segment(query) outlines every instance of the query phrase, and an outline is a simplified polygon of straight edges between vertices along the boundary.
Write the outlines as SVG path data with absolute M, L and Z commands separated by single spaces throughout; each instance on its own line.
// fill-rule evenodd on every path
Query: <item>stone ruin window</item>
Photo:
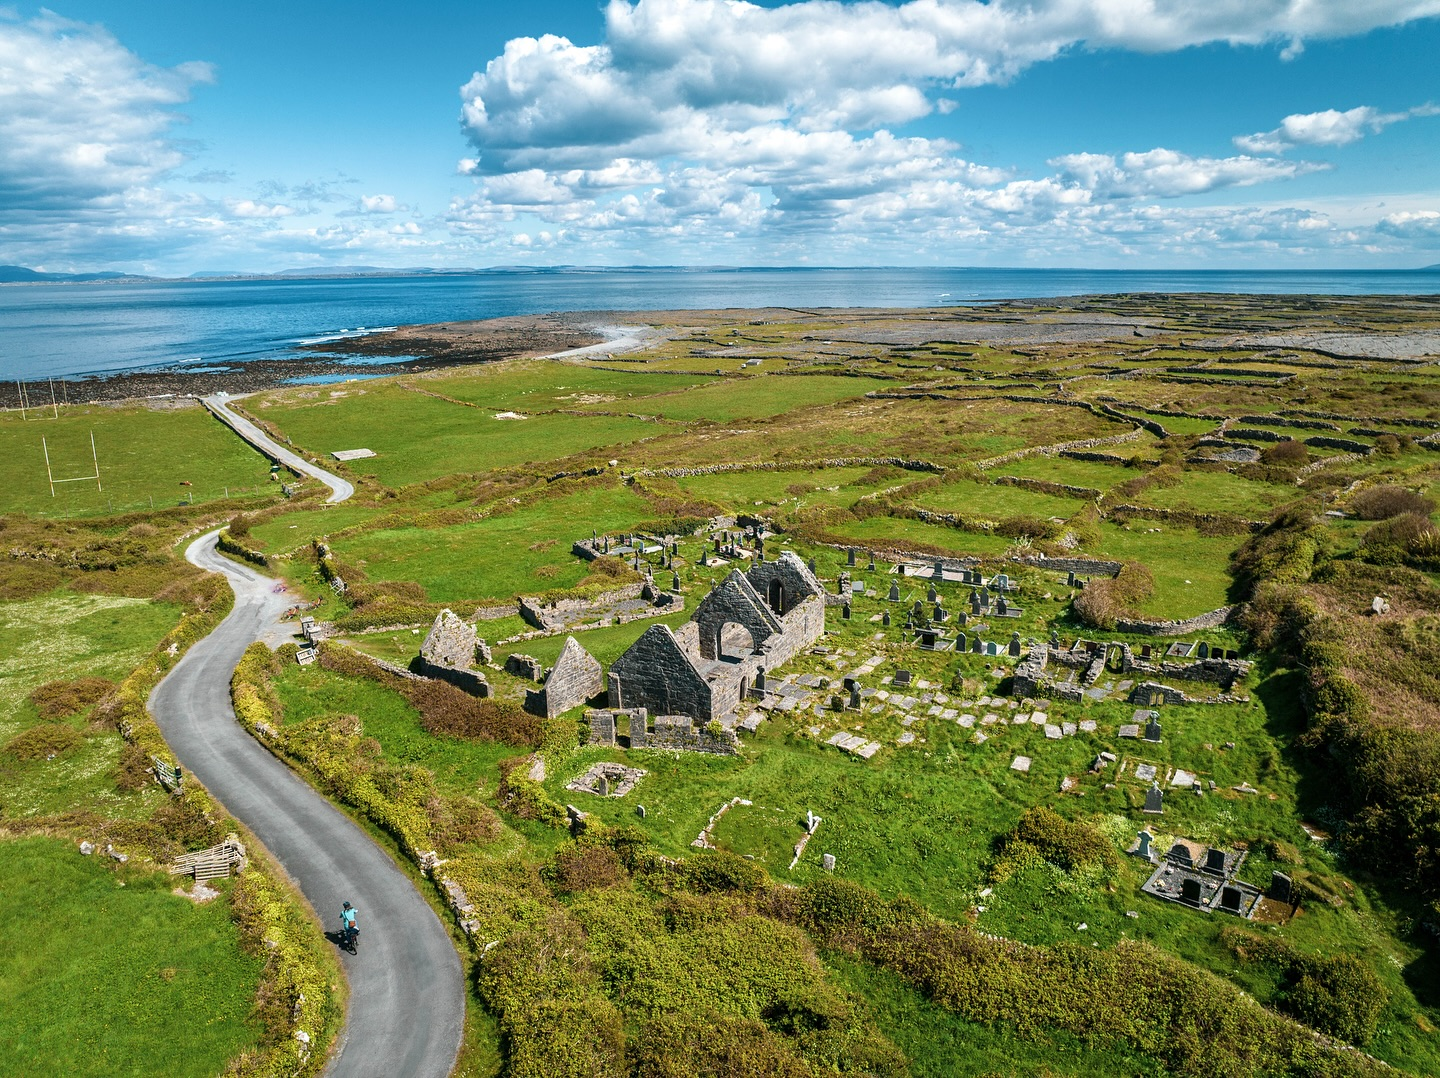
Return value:
M 773 612 L 781 615 L 784 611 L 784 590 L 782 582 L 777 578 L 771 580 L 768 587 L 768 602 Z

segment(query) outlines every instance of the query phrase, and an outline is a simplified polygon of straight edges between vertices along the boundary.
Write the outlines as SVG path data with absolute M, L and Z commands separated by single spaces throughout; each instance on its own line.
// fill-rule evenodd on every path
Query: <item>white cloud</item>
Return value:
M 112 196 L 136 186 L 154 183 L 187 160 L 173 139 L 170 130 L 180 117 L 172 109 L 187 100 L 193 86 L 213 79 L 209 65 L 191 62 L 167 69 L 146 64 L 100 27 L 73 22 L 46 13 L 26 23 L 0 19 L 0 208 L 0 216 L 7 219 L 29 211 L 71 206 Z
M 375 214 L 388 214 L 402 211 L 406 208 L 397 202 L 396 196 L 390 194 L 363 195 L 359 200 L 358 209 L 360 213 Z
M 1100 198 L 1174 197 L 1206 193 L 1220 188 L 1252 185 L 1273 180 L 1292 178 L 1325 167 L 1308 163 L 1246 156 L 1222 158 L 1194 157 L 1171 150 L 1159 148 L 1143 153 L 1126 153 L 1118 160 L 1112 156 L 1086 153 L 1068 155 L 1052 160 L 1049 164 L 1061 170 L 1061 176 L 1096 194 Z
M 226 201 L 226 205 L 232 215 L 239 218 L 259 218 L 264 219 L 286 217 L 292 215 L 297 211 L 289 206 L 277 203 L 272 204 L 246 199 L 241 200 L 231 199 Z
M 1344 111 L 1331 109 L 1305 114 L 1293 114 L 1284 118 L 1278 127 L 1270 131 L 1235 137 L 1234 142 L 1239 148 L 1254 153 L 1280 153 L 1299 145 L 1320 146 L 1343 146 L 1357 141 L 1368 134 L 1378 133 L 1388 126 L 1415 117 L 1425 117 L 1440 114 L 1440 108 L 1429 103 L 1399 112 L 1385 113 L 1371 106 L 1360 106 Z

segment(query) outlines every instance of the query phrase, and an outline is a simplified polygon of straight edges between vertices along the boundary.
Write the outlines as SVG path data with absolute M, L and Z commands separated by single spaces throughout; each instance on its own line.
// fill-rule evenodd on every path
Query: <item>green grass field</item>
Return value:
M 1157 617 L 1186 618 L 1226 604 L 1232 581 L 1228 571 L 1229 556 L 1243 541 L 1243 536 L 1206 537 L 1188 527 L 1135 519 L 1127 527 L 1107 523 L 1100 526 L 1101 540 L 1094 554 L 1123 561 L 1138 561 L 1150 568 L 1155 580 L 1155 592 L 1140 608 L 1142 613 Z
M 177 621 L 178 611 L 174 606 L 129 598 L 59 592 L 28 601 L 0 603 L 0 746 L 41 721 L 27 698 L 34 688 L 49 681 L 91 676 L 122 680 Z M 84 714 L 63 721 L 85 733 L 77 746 L 50 759 L 22 760 L 0 751 L 0 810 L 7 816 L 26 816 L 83 808 L 114 817 L 137 817 L 154 809 L 163 795 L 154 785 L 138 792 L 120 792 L 115 786 L 112 773 L 121 751 L 121 738 L 113 730 L 86 731 Z
M 546 415 L 517 420 L 496 418 L 491 410 L 460 405 L 383 382 L 344 390 L 303 391 L 287 390 L 246 401 L 249 412 L 277 426 L 297 443 L 324 457 L 339 449 L 371 448 L 378 456 L 345 464 L 344 470 L 355 475 L 372 476 L 388 486 L 398 487 L 458 472 L 475 473 L 515 465 L 546 462 L 606 446 L 614 446 L 663 433 L 663 428 L 641 420 L 606 416 L 587 417 Z
M 409 385 L 488 408 L 532 412 L 559 409 L 592 408 L 604 411 L 648 411 L 629 407 L 632 399 L 685 390 L 713 381 L 692 376 L 611 370 L 563 361 L 535 360 L 488 364 L 407 381 Z
M 269 462 L 211 417 L 197 402 L 183 407 L 151 408 L 138 403 L 121 406 L 80 405 L 61 407 L 58 420 L 50 418 L 50 411 L 32 412 L 25 422 L 18 411 L 0 413 L 0 456 L 7 461 L 7 480 L 0 492 L 0 511 L 59 517 L 107 513 L 172 506 L 192 499 L 197 503 L 244 494 L 267 500 L 276 492 L 269 480 Z M 48 446 L 51 471 L 57 480 L 94 475 L 98 458 L 100 481 L 57 483 L 53 498 L 47 478 L 45 454 Z M 90 452 L 93 433 L 95 456 Z
M 817 375 L 800 375 L 777 377 L 761 375 L 712 383 L 681 393 L 639 398 L 627 402 L 627 410 L 683 421 L 698 420 L 730 421 L 750 417 L 763 418 L 814 405 L 830 405 L 877 389 L 892 388 L 891 383 L 876 379 Z M 595 409 L 607 409 L 609 405 L 602 403 L 589 406 Z
M 929 509 L 970 517 L 993 520 L 1019 516 L 1068 519 L 1087 504 L 1079 499 L 1060 497 L 1012 486 L 961 481 L 922 493 L 913 499 L 913 504 Z
M 6 1073 L 31 1076 L 95 1076 L 160 1074 L 206 1078 L 222 1071 L 228 1059 L 257 1042 L 257 1032 L 247 1021 L 260 975 L 261 959 L 240 954 L 238 935 L 223 897 L 202 905 L 172 894 L 168 875 L 115 866 L 102 856 L 82 857 L 70 841 L 28 838 L 0 841 L 0 1023 L 0 1058 Z
M 647 502 L 624 487 L 580 492 L 472 523 L 432 529 L 398 528 L 367 532 L 337 544 L 336 551 L 345 560 L 358 562 L 372 580 L 410 580 L 421 584 L 432 601 L 454 603 L 507 597 L 574 585 L 586 574 L 586 567 L 569 552 L 573 540 L 588 536 L 592 528 L 617 531 L 653 515 Z

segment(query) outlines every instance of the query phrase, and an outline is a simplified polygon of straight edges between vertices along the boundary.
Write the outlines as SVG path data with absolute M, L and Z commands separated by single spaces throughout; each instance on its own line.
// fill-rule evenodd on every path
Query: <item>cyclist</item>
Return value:
M 342 930 L 342 936 L 346 947 L 354 954 L 358 937 L 357 916 L 358 912 L 349 901 L 345 901 L 341 910 Z

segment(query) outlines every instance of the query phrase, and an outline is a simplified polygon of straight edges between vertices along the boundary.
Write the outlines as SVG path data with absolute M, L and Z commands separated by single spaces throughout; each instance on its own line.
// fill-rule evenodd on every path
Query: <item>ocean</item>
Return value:
M 142 282 L 118 284 L 43 284 L 0 287 L 0 380 L 96 375 L 179 366 L 195 369 L 290 356 L 304 342 L 402 325 L 567 311 L 785 307 L 924 306 L 961 305 L 1000 299 L 1128 292 L 1194 292 L 1268 294 L 1434 294 L 1440 291 L 1440 273 L 1433 271 L 1172 271 L 984 269 L 652 269 L 610 270 L 499 270 L 440 276 Z

